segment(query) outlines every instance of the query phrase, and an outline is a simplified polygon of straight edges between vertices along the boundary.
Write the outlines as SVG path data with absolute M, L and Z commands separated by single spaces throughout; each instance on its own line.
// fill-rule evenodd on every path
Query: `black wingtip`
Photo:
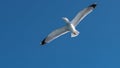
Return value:
M 46 44 L 45 39 L 41 42 L 41 45 L 45 45 Z
M 97 5 L 98 4 L 94 3 L 92 4 L 88 7 L 92 7 L 95 8 Z

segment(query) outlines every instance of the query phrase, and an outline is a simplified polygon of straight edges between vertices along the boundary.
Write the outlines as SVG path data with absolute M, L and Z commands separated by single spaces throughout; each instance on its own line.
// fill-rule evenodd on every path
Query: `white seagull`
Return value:
M 60 28 L 55 30 L 48 35 L 41 43 L 41 45 L 43 45 L 50 42 L 51 41 L 59 37 L 60 36 L 69 32 L 71 32 L 71 37 L 77 37 L 75 36 L 79 35 L 79 31 L 77 31 L 75 27 L 79 24 L 80 21 L 90 13 L 91 13 L 96 6 L 98 4 L 94 3 L 90 5 L 89 6 L 78 13 L 72 21 L 69 21 L 69 19 L 65 17 L 61 18 L 66 22 L 66 26 L 64 26 Z

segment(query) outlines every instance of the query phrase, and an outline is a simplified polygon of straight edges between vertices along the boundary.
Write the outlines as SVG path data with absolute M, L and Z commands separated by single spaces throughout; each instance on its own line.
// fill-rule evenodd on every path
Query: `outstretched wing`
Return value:
M 41 45 L 43 45 L 57 38 L 62 35 L 67 33 L 68 31 L 69 33 L 67 26 L 64 26 L 64 27 L 57 29 L 50 33 L 41 43 Z
M 94 4 L 92 4 L 78 13 L 75 17 L 71 22 L 74 26 L 77 26 L 81 20 L 85 17 L 90 13 L 91 13 L 96 6 L 95 2 Z

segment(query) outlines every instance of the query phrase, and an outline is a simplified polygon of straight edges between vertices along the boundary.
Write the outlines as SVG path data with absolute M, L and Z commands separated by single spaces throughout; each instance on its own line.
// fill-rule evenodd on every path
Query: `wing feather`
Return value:
M 57 38 L 62 35 L 67 33 L 68 31 L 69 33 L 67 26 L 63 26 L 65 27 L 59 28 L 50 33 L 41 43 L 43 45 Z
M 90 13 L 91 13 L 96 6 L 96 4 L 93 4 L 91 5 L 79 12 L 71 22 L 74 26 L 77 26 L 81 20 L 85 17 Z

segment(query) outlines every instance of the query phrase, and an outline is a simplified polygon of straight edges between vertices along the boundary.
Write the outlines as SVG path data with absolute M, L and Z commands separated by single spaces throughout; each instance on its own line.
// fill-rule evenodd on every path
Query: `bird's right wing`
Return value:
M 66 33 L 69 32 L 67 26 L 64 26 L 64 27 L 57 29 L 50 33 L 41 43 L 41 45 L 43 45 L 53 40 Z
M 96 6 L 95 2 L 94 4 L 92 4 L 78 13 L 75 17 L 71 22 L 74 26 L 77 26 L 81 20 L 85 17 L 90 13 L 91 13 Z

